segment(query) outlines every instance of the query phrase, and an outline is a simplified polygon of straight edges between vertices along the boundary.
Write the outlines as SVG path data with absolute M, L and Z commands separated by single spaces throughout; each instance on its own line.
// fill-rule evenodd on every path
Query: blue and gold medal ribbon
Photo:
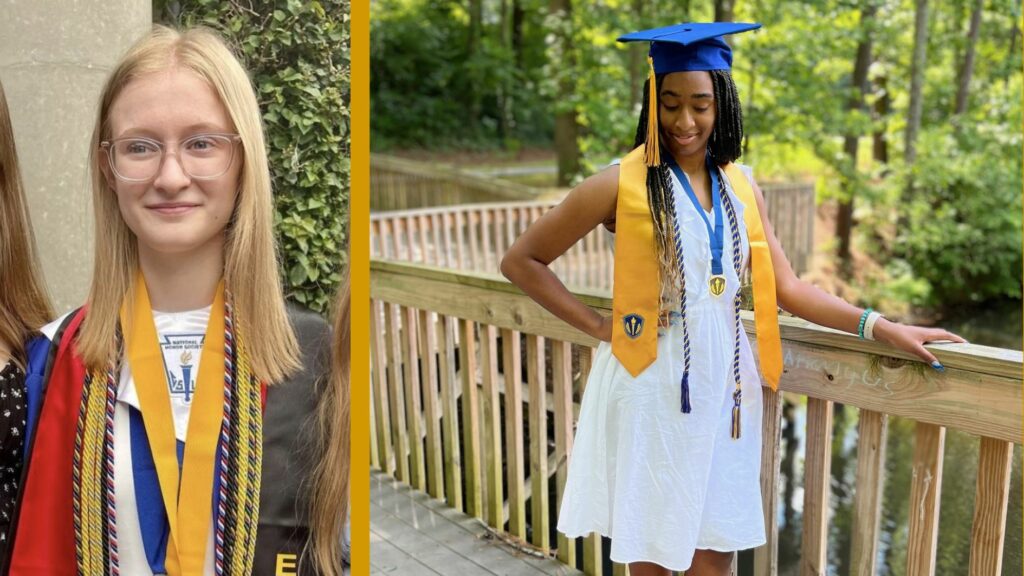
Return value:
M 212 513 L 211 491 L 223 408 L 224 318 L 219 311 L 224 309 L 224 291 L 222 282 L 217 289 L 204 340 L 195 395 L 190 412 L 187 440 L 179 476 L 178 448 L 163 361 L 144 277 L 141 272 L 137 275 L 131 315 L 126 304 L 121 311 L 126 353 L 135 382 L 146 432 L 160 484 L 161 493 L 170 528 L 170 539 L 167 545 L 166 562 L 167 573 L 171 576 L 201 574 L 204 566 Z
M 719 278 L 723 279 L 720 285 L 712 282 L 711 289 L 713 296 L 720 296 L 725 289 L 722 260 L 724 248 L 724 226 L 722 214 L 722 200 L 719 185 L 718 170 L 708 157 L 708 170 L 711 180 L 711 195 L 715 224 L 713 228 L 686 175 L 674 160 L 670 156 L 669 166 L 685 191 L 689 199 L 705 224 L 708 233 L 711 253 L 711 270 L 712 278 Z

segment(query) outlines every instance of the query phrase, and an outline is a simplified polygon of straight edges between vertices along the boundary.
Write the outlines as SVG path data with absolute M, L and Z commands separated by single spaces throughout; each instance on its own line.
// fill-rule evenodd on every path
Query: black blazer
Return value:
M 307 561 L 299 565 L 308 537 L 308 516 L 311 472 L 317 460 L 315 417 L 320 392 L 330 374 L 331 328 L 320 315 L 289 304 L 288 314 L 300 345 L 302 369 L 284 382 L 268 387 L 264 417 L 264 436 L 259 520 L 253 572 L 253 576 L 272 576 L 294 574 L 309 575 L 314 574 Z

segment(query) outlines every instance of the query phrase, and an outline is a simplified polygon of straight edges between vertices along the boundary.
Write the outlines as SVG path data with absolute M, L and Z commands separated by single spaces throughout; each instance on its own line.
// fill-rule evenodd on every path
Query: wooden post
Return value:
M 444 469 L 446 500 L 450 506 L 463 511 L 462 490 L 462 467 L 458 433 L 459 427 L 456 388 L 455 350 L 454 339 L 454 323 L 452 318 L 439 316 L 437 327 L 439 331 L 438 343 L 441 351 L 439 368 L 441 388 L 442 412 L 442 437 L 444 449 Z
M 505 388 L 505 426 L 509 520 L 509 534 L 522 540 L 526 540 L 525 501 L 525 464 L 523 440 L 523 403 L 521 387 L 522 377 L 520 332 L 503 328 L 501 332 L 503 355 L 503 373 Z
M 499 382 L 498 371 L 497 328 L 491 325 L 482 325 L 481 332 L 483 380 L 484 386 L 483 394 L 484 406 L 483 414 L 484 442 L 483 446 L 487 500 L 487 522 L 493 528 L 501 532 L 504 528 L 502 467 L 503 463 Z
M 466 492 L 465 497 L 467 515 L 483 519 L 483 514 L 481 474 L 479 405 L 477 383 L 477 371 L 475 322 L 459 319 L 460 332 L 459 355 L 462 377 L 462 435 L 465 463 L 464 471 Z
M 384 472 L 390 475 L 394 473 L 391 451 L 392 442 L 390 430 L 387 382 L 387 372 L 384 337 L 381 327 L 381 319 L 382 311 L 380 302 L 371 300 L 370 313 L 371 351 L 371 365 L 373 369 L 373 388 L 375 404 L 375 418 L 379 465 Z
M 1011 443 L 984 437 L 981 440 L 973 523 L 969 575 L 974 576 L 999 576 L 1002 572 L 1002 561 L 1012 464 L 1013 444 Z
M 929 576 L 934 575 L 938 529 L 945 428 L 940 426 L 917 422 L 912 472 L 912 482 L 910 498 L 910 522 L 907 545 L 907 574 Z
M 867 410 L 860 410 L 859 417 L 857 469 L 855 487 L 855 503 L 853 517 L 853 538 L 851 556 L 851 574 L 855 576 L 871 576 L 875 575 L 878 536 L 884 487 L 885 460 L 888 424 L 887 416 L 878 412 Z
M 827 566 L 827 517 L 828 513 L 832 428 L 832 402 L 809 397 L 807 408 L 807 424 L 806 431 L 807 443 L 805 461 L 805 482 L 801 565 L 800 576 L 826 576 Z
M 426 434 L 427 490 L 432 497 L 439 499 L 445 499 L 444 474 L 441 438 L 441 413 L 438 392 L 438 377 L 437 316 L 432 312 L 420 310 L 418 326 L 420 337 L 421 358 L 423 362 L 423 398 Z
M 557 463 L 556 474 L 556 509 L 560 510 L 568 471 L 568 463 L 572 450 L 574 423 L 572 387 L 572 367 L 571 344 L 564 341 L 552 341 L 552 358 L 555 413 L 555 459 Z M 558 532 L 557 539 L 558 559 L 569 566 L 575 566 L 576 553 L 576 541 Z
M 586 576 L 602 576 L 603 572 L 602 559 L 602 542 L 600 534 L 593 533 L 584 538 L 583 551 L 583 571 Z
M 780 472 L 780 454 L 782 422 L 783 393 L 766 387 L 763 390 L 763 432 L 761 470 L 760 474 L 763 512 L 765 522 L 766 544 L 755 549 L 754 554 L 754 571 L 757 576 L 776 576 L 778 571 L 778 525 L 776 521 L 778 506 L 778 491 Z
M 399 313 L 395 304 L 386 303 L 384 307 L 385 316 L 388 385 L 391 413 L 392 435 L 395 443 L 394 447 L 396 464 L 397 478 L 404 482 L 409 482 L 408 455 L 408 431 L 405 413 L 404 390 L 402 382 L 401 359 L 401 342 L 399 334 Z
M 546 409 L 546 386 L 544 354 L 544 339 L 535 335 L 527 334 L 527 375 L 529 387 L 529 425 L 530 445 L 531 509 L 532 543 L 546 553 L 550 548 L 548 499 L 548 467 Z
M 416 321 L 417 315 L 414 309 L 407 307 L 403 307 L 402 355 L 404 371 L 406 411 L 409 432 L 410 452 L 410 485 L 421 491 L 426 491 L 425 466 L 423 448 L 423 432 L 421 427 L 422 407 Z

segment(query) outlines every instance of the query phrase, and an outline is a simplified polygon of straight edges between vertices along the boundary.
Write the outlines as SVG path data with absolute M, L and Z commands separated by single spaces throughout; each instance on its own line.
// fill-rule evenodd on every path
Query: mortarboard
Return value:
M 732 61 L 732 51 L 722 36 L 761 28 L 759 23 L 714 22 L 710 23 L 684 23 L 630 33 L 619 37 L 618 42 L 651 42 L 648 58 L 649 68 L 649 111 L 650 124 L 648 128 L 647 166 L 660 165 L 656 104 L 657 100 L 655 74 L 689 71 L 730 70 Z

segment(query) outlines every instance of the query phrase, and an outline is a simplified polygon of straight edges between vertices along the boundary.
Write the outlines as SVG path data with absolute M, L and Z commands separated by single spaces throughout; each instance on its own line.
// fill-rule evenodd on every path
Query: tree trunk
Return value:
M 976 46 L 980 30 L 981 18 L 983 6 L 983 0 L 976 0 L 971 15 L 967 46 L 959 76 L 959 83 L 954 114 L 958 116 L 964 114 L 967 110 L 971 77 L 972 79 Z
M 522 71 L 523 65 L 523 25 L 525 18 L 525 11 L 522 7 L 521 0 L 512 0 L 511 44 L 514 55 L 515 68 Z
M 648 46 L 644 43 L 629 43 L 630 107 L 637 110 L 642 102 L 641 93 L 644 81 L 648 73 L 646 58 Z M 644 28 L 643 8 L 644 0 L 632 0 L 632 8 L 637 28 Z
M 734 18 L 734 8 L 735 0 L 715 0 L 714 5 L 714 21 L 719 22 L 731 22 Z
M 576 65 L 572 50 L 572 34 L 566 29 L 571 29 L 571 0 L 550 0 L 549 9 L 551 15 L 562 23 L 553 35 L 557 53 L 561 55 L 559 76 L 558 101 L 562 107 L 556 114 L 555 123 L 555 142 L 558 164 L 558 186 L 568 186 L 579 170 L 580 158 L 578 143 L 579 128 L 576 110 L 573 104 L 574 96 L 573 70 Z
M 874 107 L 874 118 L 876 125 L 873 134 L 873 160 L 878 163 L 885 165 L 889 163 L 888 143 L 886 139 L 886 130 L 885 125 L 890 112 L 891 99 L 890 94 L 887 88 L 887 78 L 884 74 L 875 79 L 876 86 L 881 95 L 875 102 Z
M 506 80 L 499 85 L 497 95 L 497 102 L 499 113 L 499 135 L 503 143 L 509 142 L 512 135 L 511 133 L 514 122 L 513 104 L 514 98 L 514 76 L 510 74 L 505 74 Z M 501 0 L 499 7 L 499 36 L 504 58 L 509 62 L 509 66 L 514 68 L 514 54 L 511 44 L 511 21 L 508 0 Z
M 467 53 L 467 58 L 473 59 L 480 47 L 480 43 L 482 32 L 482 22 L 483 0 L 469 0 L 469 13 L 470 17 L 468 34 Z M 479 129 L 479 123 L 482 105 L 481 100 L 481 95 L 477 87 L 477 81 L 471 84 L 475 87 L 470 91 L 469 98 L 469 111 L 471 126 L 474 131 Z M 473 72 L 474 77 L 479 73 Z
M 853 215 L 860 134 L 850 132 L 844 136 L 844 150 L 850 173 L 842 180 L 845 191 L 844 198 L 839 204 L 837 215 L 836 232 L 839 242 L 837 253 L 840 263 L 841 274 L 847 278 L 851 270 L 850 261 L 851 236 L 853 225 Z M 862 6 L 860 18 L 860 38 L 855 59 L 852 81 L 855 90 L 851 91 L 851 96 L 847 103 L 847 109 L 852 112 L 865 110 L 864 97 L 868 90 L 868 70 L 871 62 L 873 21 L 876 11 L 874 0 L 866 0 Z
M 913 164 L 916 159 L 916 139 L 920 129 L 923 99 L 923 84 L 926 61 L 926 54 L 928 30 L 928 0 L 915 0 L 915 36 L 911 69 L 910 101 L 907 113 L 907 122 L 905 136 L 904 160 L 908 166 Z
M 1017 56 L 1017 41 L 1020 34 L 1020 29 L 1018 23 L 1018 16 L 1021 12 L 1021 1 L 1017 0 L 1017 4 L 1015 14 L 1011 19 L 1012 23 L 1010 34 L 1010 46 L 1006 57 L 1011 60 Z M 1008 86 L 1011 79 L 1011 74 L 1006 74 L 1004 78 L 1004 85 Z

